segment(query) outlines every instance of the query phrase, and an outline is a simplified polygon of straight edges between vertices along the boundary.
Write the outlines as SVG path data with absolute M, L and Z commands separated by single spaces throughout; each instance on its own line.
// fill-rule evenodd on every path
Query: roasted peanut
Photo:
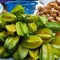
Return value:
M 60 17 L 56 17 L 56 21 L 60 22 Z
M 41 6 L 40 9 L 38 9 L 39 10 L 37 14 L 41 16 L 41 15 L 46 15 L 48 18 L 49 21 L 52 21 L 53 20 L 53 21 L 55 20 L 55 21 L 58 21 L 59 22 L 60 21 L 60 18 L 58 18 L 58 17 L 60 17 L 60 5 L 59 4 L 60 2 L 56 1 L 55 2 L 51 2 L 49 3 L 42 8 Z M 43 9 L 43 10 L 42 10 Z M 42 12 L 43 12 L 43 13 Z M 57 18 L 56 18 L 57 17 Z
M 51 16 L 49 17 L 48 18 L 49 22 L 50 21 L 55 19 Z

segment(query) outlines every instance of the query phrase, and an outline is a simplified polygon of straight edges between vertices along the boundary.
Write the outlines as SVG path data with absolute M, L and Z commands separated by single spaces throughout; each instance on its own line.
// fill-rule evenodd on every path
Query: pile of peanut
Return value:
M 41 7 L 41 5 L 38 9 L 37 15 L 41 15 L 39 16 L 43 15 L 46 15 L 47 16 L 49 21 L 55 21 L 60 22 L 60 2 L 56 1 L 55 2 L 51 2 L 46 5 L 47 6 Z

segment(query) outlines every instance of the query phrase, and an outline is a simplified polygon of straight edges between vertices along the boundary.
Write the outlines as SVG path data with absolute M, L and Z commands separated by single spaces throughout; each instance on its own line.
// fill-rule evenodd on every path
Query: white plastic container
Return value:
M 0 4 L 0 13 L 2 13 L 3 9 L 3 7 L 1 3 Z

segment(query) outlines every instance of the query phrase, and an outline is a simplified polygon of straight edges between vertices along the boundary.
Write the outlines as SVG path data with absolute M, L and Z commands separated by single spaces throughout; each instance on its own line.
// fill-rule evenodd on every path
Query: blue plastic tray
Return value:
M 19 4 L 23 6 L 24 8 L 25 6 L 25 13 L 29 14 L 33 14 L 35 9 L 36 4 L 39 4 L 37 2 L 33 1 L 8 1 L 10 2 L 5 2 L 5 3 L 7 7 L 7 11 L 10 12 L 15 6 Z

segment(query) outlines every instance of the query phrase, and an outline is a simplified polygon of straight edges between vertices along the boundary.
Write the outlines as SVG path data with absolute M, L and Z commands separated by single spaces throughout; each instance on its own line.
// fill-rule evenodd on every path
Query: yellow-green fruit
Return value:
M 53 49 L 52 45 L 48 43 L 47 46 L 48 52 L 49 60 L 54 60 L 54 56 Z
M 60 57 L 60 49 L 53 48 L 53 50 L 54 54 L 55 54 Z
M 20 6 L 22 5 L 18 5 L 12 9 L 11 13 L 12 13 L 17 16 L 19 16 L 19 15 L 24 13 L 24 7 Z
M 0 46 L 0 57 L 5 58 L 9 56 L 10 56 L 10 55 L 3 46 Z
M 16 28 L 14 24 L 9 24 L 11 25 L 6 25 L 6 27 L 7 31 L 8 31 L 12 33 L 14 33 L 16 30 Z
M 38 59 L 33 59 L 33 58 L 29 56 L 29 57 L 26 58 L 26 60 L 36 60 Z
M 35 35 L 31 35 L 27 37 L 22 41 L 22 45 L 27 48 L 34 49 L 42 45 L 43 41 L 41 38 Z
M 54 55 L 52 46 L 48 43 L 44 44 L 42 45 L 44 46 L 42 46 L 40 54 L 41 54 L 40 57 L 41 60 L 54 60 Z
M 60 45 L 52 44 L 53 47 L 57 49 L 60 49 Z
M 19 41 L 20 36 L 19 38 L 19 36 L 11 37 L 11 36 L 7 38 L 5 42 L 4 47 L 9 50 L 11 50 L 15 48 Z
M 4 54 L 5 50 L 1 45 L 0 50 L 0 56 L 1 58 Z
M 26 23 L 22 23 L 21 26 L 22 30 L 24 34 L 29 34 L 29 31 Z
M 41 28 L 43 29 L 39 29 L 37 32 L 37 34 L 45 34 L 52 35 L 52 30 L 51 30 L 48 28 Z
M 7 36 L 7 32 L 5 31 L 1 31 L 0 34 L 1 37 L 6 38 Z
M 25 35 L 24 34 L 22 30 L 22 25 L 21 27 L 22 23 L 23 22 L 16 22 L 16 27 L 17 35 L 21 36 Z
M 1 18 L 2 21 L 5 22 L 12 22 L 16 21 L 15 18 L 16 20 L 16 16 L 8 12 L 3 12 Z
M 29 54 L 32 58 L 37 60 L 39 57 L 39 50 L 37 49 L 33 50 L 29 50 Z
M 60 45 L 60 36 L 55 36 L 55 39 L 52 40 L 51 43 L 56 45 Z
M 48 58 L 48 50 L 46 45 L 44 44 L 43 44 L 41 49 L 40 47 L 40 59 L 43 60 L 48 60 L 49 56 Z
M 37 31 L 37 25 L 34 23 L 28 23 L 28 27 L 31 32 L 33 32 Z
M 37 34 L 38 36 L 45 40 L 52 38 L 51 37 L 51 35 L 45 34 Z
M 13 55 L 14 59 L 19 60 L 23 60 L 28 54 L 28 49 L 27 49 L 20 44 L 17 50 Z
M 38 20 L 38 16 L 36 15 L 28 15 L 27 20 L 29 22 L 37 22 Z

